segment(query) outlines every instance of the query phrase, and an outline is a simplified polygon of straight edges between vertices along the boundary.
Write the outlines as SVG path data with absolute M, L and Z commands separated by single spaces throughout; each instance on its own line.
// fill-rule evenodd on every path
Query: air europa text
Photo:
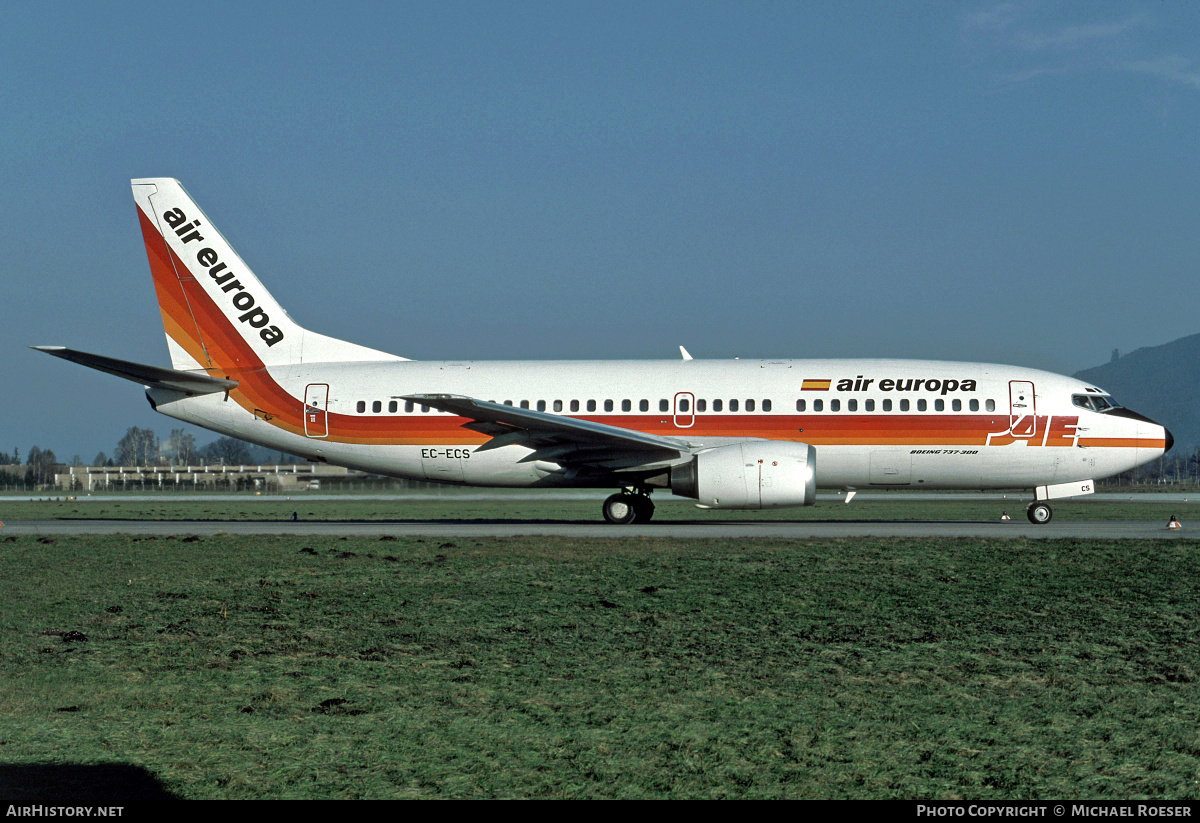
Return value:
M 953 391 L 973 392 L 977 390 L 977 381 L 972 379 L 932 379 L 920 378 L 894 379 L 886 378 L 877 381 L 877 390 L 885 392 L 894 391 L 901 392 L 914 391 L 939 392 L 943 395 Z M 836 391 L 867 391 L 876 380 L 859 375 L 855 378 L 838 379 Z
M 220 262 L 217 252 L 208 246 L 197 251 L 196 260 L 207 269 L 210 275 L 224 293 L 233 292 L 232 305 L 239 313 L 237 320 L 259 330 L 259 336 L 268 346 L 272 346 L 284 339 L 284 333 L 275 325 L 267 325 L 270 321 L 269 315 L 257 305 L 255 299 L 227 268 L 225 262 Z M 164 213 L 163 218 L 184 244 L 193 241 L 203 241 L 204 237 L 200 234 L 201 220 L 188 221 L 187 216 L 177 207 Z

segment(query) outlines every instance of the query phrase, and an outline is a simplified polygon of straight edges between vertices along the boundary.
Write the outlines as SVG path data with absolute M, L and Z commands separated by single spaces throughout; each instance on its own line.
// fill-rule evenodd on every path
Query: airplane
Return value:
M 1051 521 L 1050 500 L 1092 493 L 1096 480 L 1134 468 L 1164 454 L 1174 442 L 1165 427 L 1116 403 L 1106 391 L 1075 379 L 1039 370 L 995 364 L 891 359 L 695 360 L 681 345 L 678 361 L 416 361 L 312 332 L 293 321 L 175 178 L 148 178 L 131 181 L 172 365 L 170 370 L 51 345 L 32 348 L 142 384 L 154 410 L 225 435 L 321 462 L 388 476 L 471 486 L 617 489 L 602 505 L 603 518 L 613 524 L 648 522 L 654 513 L 651 492 L 668 491 L 710 509 L 767 509 L 813 505 L 818 487 L 853 494 L 866 489 L 955 490 L 1031 489 L 1027 518 L 1037 525 Z

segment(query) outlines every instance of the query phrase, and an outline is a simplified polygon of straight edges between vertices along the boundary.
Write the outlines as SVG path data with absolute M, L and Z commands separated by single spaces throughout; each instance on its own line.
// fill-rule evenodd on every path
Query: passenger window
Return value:
M 751 412 L 755 411 L 755 401 L 752 399 L 747 399 L 745 402 L 745 409 L 747 412 Z
M 910 401 L 907 399 L 902 399 L 899 403 L 899 410 L 906 412 L 910 410 Z
M 976 398 L 969 401 L 969 405 L 970 411 L 977 412 L 979 409 L 979 402 Z
M 806 400 L 802 399 L 798 399 L 796 402 L 796 410 L 799 412 L 806 412 Z
M 945 406 L 945 402 L 941 399 L 937 399 L 934 404 L 935 408 L 935 411 L 944 411 Z
M 622 402 L 622 411 L 627 412 L 631 411 L 632 407 L 631 400 L 625 398 Z
M 678 402 L 679 411 L 682 413 L 688 413 L 690 409 L 690 404 L 688 398 L 681 398 Z
M 851 412 L 857 411 L 858 407 L 858 401 L 855 399 L 850 399 L 847 403 L 847 410 Z
M 530 408 L 528 400 L 523 400 L 521 401 L 520 402 L 520 408 L 524 409 L 528 409 Z
M 986 411 L 991 412 L 995 412 L 995 401 L 989 398 L 986 402 Z
M 737 412 L 739 409 L 739 401 L 735 399 L 732 399 L 729 404 L 729 410 L 732 412 Z
M 412 413 L 414 409 L 414 403 L 411 401 L 406 401 L 405 406 L 405 413 Z
M 639 401 L 639 410 L 642 412 L 647 412 L 649 409 L 649 402 L 646 398 Z
M 428 413 L 430 409 L 427 405 L 421 405 L 420 410 L 423 413 Z
M 924 399 L 919 399 L 917 402 L 917 410 L 921 412 L 927 411 L 927 401 Z
M 962 410 L 962 401 L 958 399 L 952 400 L 952 410 L 957 412 Z
M 772 412 L 772 403 L 770 399 L 764 399 L 762 403 L 762 410 L 765 412 Z
M 574 399 L 570 401 L 570 412 L 578 412 L 580 407 L 579 401 Z
M 813 404 L 813 408 L 815 412 L 819 412 L 823 411 L 823 401 L 819 399 L 815 399 Z
M 588 412 L 595 412 L 597 407 L 595 399 L 589 399 L 586 404 L 586 408 Z
M 666 399 L 660 399 L 659 406 L 660 412 L 665 412 L 669 411 L 670 407 L 670 402 Z
M 397 411 L 398 407 L 397 401 L 391 400 L 388 405 L 388 409 L 389 413 L 394 413 Z
M 538 400 L 536 405 L 537 411 L 542 412 L 546 411 L 546 401 L 542 400 Z
M 613 400 L 607 398 L 604 402 L 604 411 L 609 412 L 613 411 L 614 407 Z
M 356 405 L 356 409 L 358 413 L 364 413 L 366 409 L 365 401 L 358 401 Z
M 872 412 L 875 410 L 875 401 L 872 399 L 867 399 L 864 404 L 865 411 Z
M 719 412 L 723 411 L 723 401 L 719 399 L 715 399 L 713 403 L 713 412 Z
M 882 402 L 882 410 L 886 412 L 892 411 L 892 399 L 884 399 Z
M 563 402 L 560 400 L 554 400 L 552 408 L 554 412 L 562 412 L 563 408 Z
M 705 412 L 707 409 L 707 401 L 704 399 L 700 399 L 696 401 L 696 406 L 697 412 Z
M 830 404 L 830 408 L 831 412 L 839 412 L 841 408 L 840 399 L 833 399 Z

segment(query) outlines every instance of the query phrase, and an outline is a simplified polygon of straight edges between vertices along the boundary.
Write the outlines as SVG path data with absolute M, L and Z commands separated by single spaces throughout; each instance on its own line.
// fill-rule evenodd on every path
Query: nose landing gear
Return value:
M 627 490 L 611 495 L 604 501 L 602 509 L 605 520 L 610 523 L 623 525 L 628 524 L 649 522 L 654 512 L 654 505 L 649 496 L 648 492 L 639 489 L 635 490 Z

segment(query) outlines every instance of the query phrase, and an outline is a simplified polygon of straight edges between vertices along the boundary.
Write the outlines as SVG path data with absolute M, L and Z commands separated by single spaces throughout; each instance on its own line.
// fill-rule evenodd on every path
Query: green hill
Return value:
M 1176 439 L 1174 455 L 1188 455 L 1200 442 L 1200 333 L 1154 347 L 1142 348 L 1104 365 L 1080 371 L 1073 376 L 1111 393 L 1120 403 L 1165 425 Z

